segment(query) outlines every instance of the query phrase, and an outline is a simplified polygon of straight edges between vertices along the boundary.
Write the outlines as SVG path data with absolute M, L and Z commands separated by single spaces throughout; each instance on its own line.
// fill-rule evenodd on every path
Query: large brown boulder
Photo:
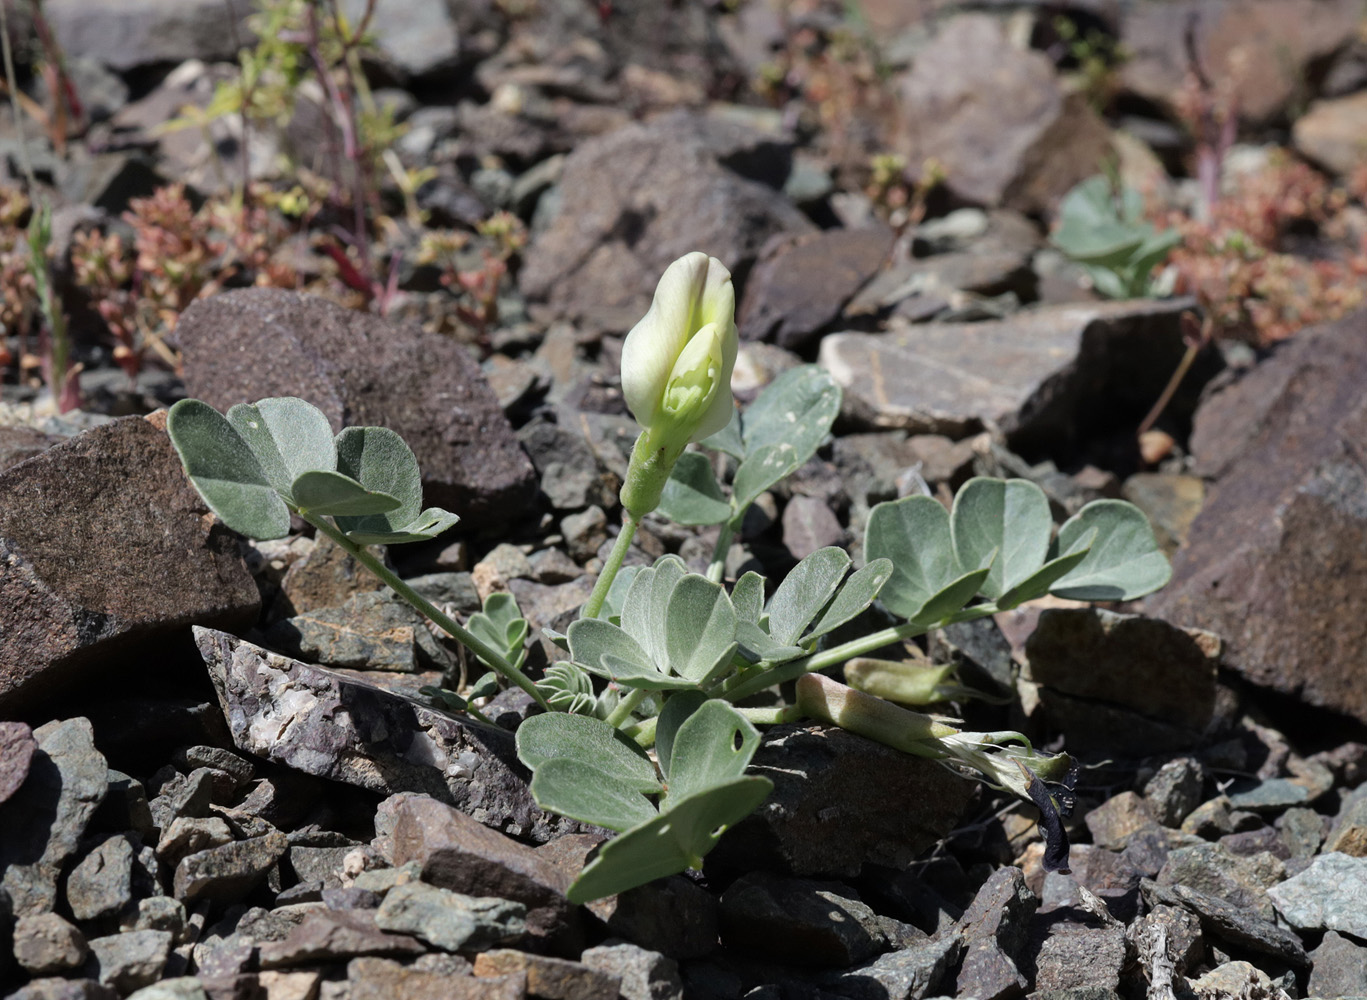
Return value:
M 61 691 L 140 640 L 181 630 L 196 622 L 230 628 L 251 624 L 259 607 L 259 593 L 239 554 L 237 537 L 216 525 L 205 504 L 189 483 L 167 435 L 146 419 L 129 417 L 83 433 L 0 473 L 0 713 L 7 713 L 36 698 Z
M 422 471 L 425 502 L 458 513 L 463 527 L 474 528 L 506 523 L 523 513 L 536 495 L 535 472 L 476 362 L 459 344 L 447 338 L 342 307 L 317 297 L 274 289 L 245 289 L 222 294 L 192 305 L 181 317 L 175 333 L 184 353 L 184 376 L 188 395 L 202 399 L 219 410 L 271 396 L 297 396 L 322 409 L 337 432 L 347 425 L 382 425 L 399 433 L 414 451 Z
M 1225 662 L 1253 682 L 1367 722 L 1367 686 L 1363 682 L 1362 654 L 1367 647 L 1367 424 L 1367 315 L 1358 314 L 1326 327 L 1304 331 L 1239 382 L 1214 395 L 1198 411 L 1191 445 L 1201 474 L 1215 478 L 1206 503 L 1174 561 L 1174 582 L 1149 600 L 1148 611 L 1179 625 L 1195 625 L 1215 632 L 1226 640 Z

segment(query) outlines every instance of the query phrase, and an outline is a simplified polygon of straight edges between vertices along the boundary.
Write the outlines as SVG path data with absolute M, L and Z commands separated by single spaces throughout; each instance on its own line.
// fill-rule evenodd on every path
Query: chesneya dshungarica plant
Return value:
M 914 697 L 895 669 L 862 667 L 874 653 L 939 627 L 990 615 L 1048 594 L 1084 600 L 1129 601 L 1165 585 L 1171 572 L 1141 511 L 1126 502 L 1106 500 L 1088 504 L 1055 531 L 1047 499 L 1037 485 L 1021 480 L 974 479 L 962 486 L 950 510 L 926 495 L 879 504 L 869 514 L 860 564 L 841 548 L 820 548 L 775 582 L 749 571 L 726 588 L 721 569 L 731 534 L 754 499 L 809 460 L 825 438 L 840 407 L 839 387 L 817 366 L 802 366 L 777 377 L 741 415 L 734 410 L 728 381 L 735 355 L 732 291 L 724 268 L 700 253 L 671 265 L 647 317 L 630 335 L 623 359 L 623 388 L 642 428 L 623 488 L 624 524 L 587 604 L 564 634 L 546 632 L 567 654 L 534 682 L 522 670 L 527 624 L 511 600 L 491 600 L 463 627 L 415 593 L 364 546 L 430 538 L 455 522 L 455 515 L 422 506 L 416 459 L 398 436 L 381 428 L 349 428 L 334 437 L 322 413 L 298 399 L 265 400 L 220 414 L 194 399 L 173 406 L 167 426 L 192 482 L 227 526 L 259 539 L 282 536 L 293 511 L 325 533 L 481 659 L 493 671 L 461 694 L 438 692 L 438 705 L 483 720 L 471 700 L 503 683 L 517 684 L 546 711 L 523 722 L 516 734 L 519 757 L 532 772 L 531 793 L 542 808 L 616 831 L 569 889 L 570 900 L 587 902 L 699 864 L 726 829 L 756 809 L 772 787 L 767 777 L 745 773 L 760 742 L 756 726 L 815 718 L 982 777 L 1040 807 L 1048 868 L 1067 868 L 1066 817 L 1076 772 L 1067 754 L 1040 754 L 1020 732 L 975 733 L 833 681 L 823 673 L 850 665 L 850 682 L 915 703 L 938 693 L 965 694 L 939 676 Z M 621 569 L 637 521 L 652 510 L 685 524 L 722 527 L 707 573 L 692 573 L 676 555 Z M 892 624 L 840 640 L 876 601 Z M 774 705 L 774 689 L 797 680 L 797 701 Z M 712 449 L 713 456 L 686 450 L 691 442 Z
M 477 655 L 486 666 L 548 708 L 545 697 L 521 670 L 525 626 L 519 633 L 500 604 L 485 609 L 499 615 L 497 626 L 511 628 L 517 637 L 517 652 L 510 657 L 507 645 L 492 642 L 493 618 L 488 629 L 476 621 L 472 630 L 463 627 L 407 585 L 366 547 L 373 544 L 398 544 L 432 539 L 456 523 L 458 516 L 439 508 L 423 509 L 420 471 L 413 452 L 396 432 L 382 427 L 349 427 L 334 436 L 325 414 L 299 398 L 284 397 L 233 406 L 225 416 L 200 400 L 184 399 L 170 407 L 166 428 L 190 480 L 210 508 L 228 528 L 260 541 L 287 536 L 293 512 L 339 545 L 418 610 Z

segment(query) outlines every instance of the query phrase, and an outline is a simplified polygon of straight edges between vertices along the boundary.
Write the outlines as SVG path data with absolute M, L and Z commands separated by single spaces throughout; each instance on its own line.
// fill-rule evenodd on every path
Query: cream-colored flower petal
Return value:
M 622 385 L 625 401 L 638 423 L 648 427 L 656 419 L 670 374 L 678 357 L 695 331 L 691 326 L 694 313 L 701 301 L 709 273 L 709 258 L 702 252 L 693 252 L 673 262 L 662 275 L 649 310 L 628 334 L 622 352 Z

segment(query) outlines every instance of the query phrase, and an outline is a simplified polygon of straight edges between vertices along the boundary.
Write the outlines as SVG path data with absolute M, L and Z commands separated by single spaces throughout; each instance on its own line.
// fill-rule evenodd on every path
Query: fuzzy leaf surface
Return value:
M 397 498 L 385 493 L 367 490 L 364 486 L 348 476 L 334 471 L 313 470 L 302 473 L 292 484 L 289 491 L 297 508 L 312 514 L 333 516 L 381 514 L 398 508 L 401 504 Z
M 681 525 L 710 525 L 723 523 L 732 516 L 731 507 L 717 482 L 710 462 L 705 455 L 697 452 L 686 452 L 680 456 L 664 488 L 658 510 L 662 515 Z
M 908 620 L 918 619 L 927 603 L 964 575 L 955 552 L 950 527 L 950 515 L 939 502 L 927 496 L 916 495 L 890 502 L 880 503 L 871 511 L 866 529 L 865 544 L 866 563 L 885 557 L 892 562 L 893 572 L 879 595 L 887 610 Z
M 783 645 L 796 644 L 806 628 L 829 603 L 839 587 L 851 563 L 849 555 L 838 547 L 830 546 L 816 550 L 804 558 L 787 575 L 769 602 L 769 633 L 776 643 Z
M 1078 548 L 1089 533 L 1096 531 L 1085 559 L 1051 586 L 1050 592 L 1064 598 L 1093 601 L 1133 600 L 1166 586 L 1171 577 L 1171 566 L 1159 547 L 1147 518 L 1136 506 L 1121 500 L 1099 500 L 1086 505 L 1060 528 L 1058 542 L 1061 551 L 1070 552 Z
M 337 468 L 336 448 L 330 424 L 321 410 L 304 400 L 294 397 L 276 397 L 261 400 L 254 404 L 238 404 L 228 410 L 227 418 L 256 455 L 270 484 L 289 500 L 292 484 L 303 473 L 314 470 L 333 471 Z
M 1002 480 L 977 477 L 969 480 L 955 496 L 951 518 L 951 529 L 957 557 L 964 569 L 977 569 L 990 563 L 991 569 L 981 587 L 983 596 L 994 600 L 1038 571 L 1047 557 L 1053 525 L 1047 497 L 1036 484 L 1020 479 Z

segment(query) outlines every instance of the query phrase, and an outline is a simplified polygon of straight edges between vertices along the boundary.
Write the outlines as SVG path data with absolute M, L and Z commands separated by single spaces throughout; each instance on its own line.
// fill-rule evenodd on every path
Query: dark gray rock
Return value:
M 670 876 L 588 904 L 586 908 L 607 925 L 609 932 L 643 947 L 681 961 L 706 956 L 716 951 L 719 945 L 719 904 L 717 898 L 685 877 Z M 555 859 L 562 870 L 575 876 L 583 869 L 589 849 L 602 840 L 597 834 L 561 838 L 561 842 L 577 840 L 574 862 Z
M 1196 630 L 1177 628 L 1161 620 L 1094 609 L 1051 609 L 1043 612 L 1025 647 L 1032 679 L 1042 685 L 1041 700 L 1047 717 L 1068 735 L 1070 746 L 1129 751 L 1139 755 L 1195 745 L 1210 723 L 1215 705 L 1220 643 L 1216 636 Z
M 580 959 L 587 967 L 616 977 L 619 981 L 619 991 L 623 1000 L 683 1000 L 683 984 L 678 965 L 673 959 L 630 943 L 611 939 L 602 945 L 584 951 Z
M 38 747 L 31 760 L 29 775 L 19 790 L 0 806 L 0 828 L 6 832 L 0 839 L 0 887 L 9 895 L 11 912 L 16 918 L 55 910 L 58 879 L 77 850 L 85 829 L 106 791 L 108 768 L 104 757 L 95 749 L 91 724 L 84 718 L 51 722 L 33 731 Z
M 227 822 L 218 817 L 182 817 L 176 819 L 163 829 L 157 844 L 156 852 L 159 862 L 169 870 L 174 871 L 182 859 L 188 855 L 231 843 L 234 838 Z
M 63 440 L 61 436 L 45 433 L 33 427 L 19 425 L 0 427 L 0 471 L 39 454 Z
M 1175 828 L 1179 827 L 1183 819 L 1200 804 L 1205 780 L 1205 771 L 1200 762 L 1188 757 L 1182 757 L 1164 764 L 1144 786 L 1143 793 L 1153 815 L 1164 826 Z
M 1367 996 L 1367 948 L 1333 931 L 1329 931 L 1324 937 L 1320 945 L 1309 954 L 1313 962 L 1308 985 L 1308 995 L 1318 997 Z
M 351 424 L 386 426 L 400 434 L 416 454 L 423 477 L 425 503 L 457 512 L 466 528 L 496 526 L 515 520 L 535 497 L 534 473 L 474 359 L 453 339 L 388 322 L 368 313 L 349 310 L 322 299 L 281 290 L 242 289 L 197 302 L 182 314 L 175 333 L 183 352 L 186 392 L 220 409 L 270 396 L 298 395 L 322 409 L 336 430 Z
M 88 953 L 87 942 L 80 930 L 55 913 L 41 913 L 19 918 L 15 925 L 13 937 L 13 953 L 20 967 L 33 977 L 71 973 L 81 968 Z
M 1142 413 L 1164 386 L 1183 350 L 1178 317 L 1191 303 L 1173 299 L 1160 303 L 1101 303 L 1082 306 L 1042 306 L 999 321 L 924 324 L 878 333 L 835 333 L 821 341 L 820 359 L 845 390 L 843 413 L 863 425 L 963 437 L 989 422 L 1001 428 L 1012 447 L 1058 449 L 1098 414 L 1126 410 Z
M 1286 872 L 1283 862 L 1266 852 L 1248 857 L 1237 856 L 1222 844 L 1197 844 L 1172 850 L 1157 878 L 1158 884 L 1168 886 L 1181 885 L 1219 898 L 1269 921 L 1275 920 L 1275 913 L 1266 891 L 1284 879 Z
M 341 960 L 356 956 L 418 956 L 427 950 L 423 944 L 407 934 L 394 934 L 383 931 L 376 924 L 374 910 L 312 911 L 282 940 L 265 943 L 259 947 L 259 961 L 263 970 Z
M 1292 926 L 1305 931 L 1331 930 L 1343 932 L 1360 939 L 1367 938 L 1367 858 L 1355 858 L 1338 852 L 1317 856 L 1305 871 L 1269 889 L 1267 893 L 1278 912 Z
M 1326 826 L 1325 818 L 1312 809 L 1302 808 L 1290 808 L 1276 820 L 1276 827 L 1292 858 L 1312 858 L 1318 851 L 1324 839 Z
M 374 6 L 369 28 L 379 53 L 387 67 L 397 71 L 403 77 L 420 77 L 454 69 L 460 54 L 460 35 L 456 22 L 444 3 L 415 3 L 404 0 L 380 0 Z M 353 24 L 358 23 L 366 8 L 365 0 L 347 0 L 340 5 Z
M 375 914 L 376 926 L 382 930 L 411 934 L 436 947 L 449 951 L 480 951 L 519 940 L 526 932 L 526 905 L 499 898 L 471 896 L 419 882 L 393 887 L 385 896 Z
M 892 997 L 914 1000 L 935 996 L 946 984 L 949 971 L 961 952 L 961 943 L 957 935 L 949 934 L 941 938 L 886 953 L 871 961 L 837 973 L 829 973 L 821 979 L 822 988 L 837 995 L 857 1000 L 885 1000 Z
M 213 801 L 214 779 L 212 771 L 207 768 L 197 768 L 188 775 L 173 774 L 170 780 L 162 784 L 158 794 L 148 803 L 154 822 L 159 829 L 166 829 L 178 818 L 202 818 L 209 815 L 209 808 Z
M 0 650 L 0 708 L 13 711 L 19 704 L 70 689 L 85 673 L 107 667 L 137 642 L 175 632 L 194 622 L 232 627 L 249 624 L 259 607 L 259 595 L 237 551 L 236 537 L 206 519 L 207 508 L 187 481 L 167 435 L 147 420 L 131 417 L 86 432 L 0 474 Z
M 439 644 L 427 626 L 427 619 L 405 602 L 376 591 L 355 594 L 339 607 L 311 610 L 276 623 L 265 633 L 265 639 L 272 646 L 289 655 L 334 666 L 413 673 L 428 670 L 444 671 L 455 665 L 452 655 Z
M 866 960 L 898 943 L 896 929 L 883 926 L 878 916 L 849 887 L 840 883 L 778 877 L 765 873 L 751 873 L 734 882 L 721 897 L 720 913 L 722 941 L 728 948 L 764 960 L 793 965 L 843 968 Z
M 1299 937 L 1292 931 L 1212 895 L 1180 885 L 1165 887 L 1145 878 L 1140 890 L 1150 908 L 1159 905 L 1180 906 L 1195 914 L 1199 918 L 1205 934 L 1222 939 L 1232 945 L 1266 955 L 1299 967 L 1305 967 L 1309 961 Z
M 1096 989 L 1116 990 L 1120 983 L 1120 975 L 1126 959 L 1126 944 L 1124 928 L 1118 925 L 1096 926 L 1070 921 L 1062 921 L 1052 925 L 1033 956 L 1035 990 L 1042 992 L 1061 990 Z
M 772 779 L 776 788 L 755 813 L 731 829 L 707 858 L 707 870 L 743 872 L 766 867 L 812 877 L 856 877 L 865 863 L 903 869 L 952 830 L 976 791 L 976 784 L 931 761 L 907 755 L 841 729 L 816 726 L 775 726 L 764 731 L 750 771 Z
M 480 822 L 540 842 L 575 826 L 572 822 L 543 813 L 531 799 L 510 733 L 455 718 L 330 670 L 283 658 L 224 633 L 202 630 L 195 633 L 238 748 L 303 772 L 389 794 L 404 790 L 420 790 L 472 813 Z M 275 737 L 286 726 L 292 735 L 288 742 Z
M 480 610 L 482 605 L 470 572 L 448 572 L 429 573 L 405 579 L 406 583 L 422 596 L 439 606 L 449 604 L 459 613 L 469 614 Z
M 799 495 L 791 498 L 784 508 L 782 519 L 782 538 L 785 546 L 795 559 L 800 560 L 820 548 L 840 545 L 846 538 L 846 532 L 826 501 L 819 498 Z
M 255 766 L 248 760 L 228 750 L 214 746 L 195 745 L 178 750 L 173 754 L 172 761 L 175 766 L 187 772 L 200 768 L 211 768 L 231 775 L 238 789 L 247 785 L 255 776 Z
M 537 852 L 484 825 L 457 809 L 426 796 L 406 796 L 393 805 L 392 860 L 395 865 L 418 862 L 423 882 L 469 896 L 494 897 L 526 905 L 526 928 L 534 941 L 569 940 L 579 934 L 577 912 L 564 896 L 573 877 L 540 856 Z
M 434 956 L 425 956 L 410 965 L 379 957 L 364 956 L 351 959 L 347 964 L 347 976 L 344 984 L 348 1000 L 391 1000 L 395 997 L 403 997 L 407 1000 L 523 1000 L 527 995 L 527 976 L 523 974 L 484 978 L 463 974 L 454 974 L 446 968 L 434 969 L 423 968 L 423 964 Z
M 107 838 L 95 846 L 72 870 L 67 880 L 66 898 L 73 915 L 80 921 L 94 920 L 115 915 L 133 902 L 133 875 L 135 851 L 129 839 L 123 835 L 115 835 Z
M 1176 623 L 1210 629 L 1225 640 L 1224 663 L 1255 684 L 1367 722 L 1367 689 L 1357 681 L 1361 650 L 1367 643 L 1367 610 L 1360 581 L 1367 572 L 1367 510 L 1361 502 L 1367 485 L 1367 466 L 1355 450 L 1367 431 L 1367 403 L 1360 390 L 1367 377 L 1367 352 L 1361 336 L 1361 315 L 1305 332 L 1235 384 L 1210 396 L 1198 413 L 1191 441 L 1198 473 L 1216 479 L 1185 547 L 1175 556 L 1173 583 L 1146 602 L 1150 612 Z M 1333 621 L 1333 628 L 1310 627 L 1316 621 Z
M 6 1000 L 117 1000 L 119 994 L 111 987 L 91 979 L 70 979 L 53 977 L 34 980 L 9 995 Z
M 166 967 L 172 944 L 171 934 L 164 931 L 141 930 L 126 932 L 90 940 L 90 961 L 94 976 L 101 983 L 112 986 L 124 995 L 157 982 Z
M 267 874 L 284 854 L 288 846 L 285 835 L 277 831 L 265 835 L 214 847 L 188 855 L 181 859 L 175 871 L 175 897 L 185 902 L 204 899 L 225 903 L 237 902 L 265 879 Z
M 1016 964 L 1016 959 L 1028 939 L 1030 921 L 1040 901 L 1027 886 L 1020 868 L 1010 867 L 997 870 L 981 888 L 960 922 L 959 929 L 964 941 L 965 951 L 955 984 L 956 995 L 977 997 L 981 1000 L 1001 1000 L 1018 995 L 1028 989 L 1029 983 Z
M 545 231 L 535 238 L 525 254 L 518 285 L 530 301 L 544 303 L 556 314 L 603 330 L 626 331 L 647 311 L 658 279 L 670 262 L 701 247 L 735 272 L 744 273 L 768 238 L 780 232 L 814 232 L 814 226 L 774 189 L 739 177 L 721 165 L 706 141 L 670 120 L 646 125 L 633 124 L 580 144 L 565 160 L 559 210 Z
M 1085 814 L 1085 822 L 1095 844 L 1108 850 L 1123 851 L 1135 835 L 1158 830 L 1160 826 L 1154 817 L 1146 801 L 1135 793 L 1126 791 L 1114 796 L 1101 805 Z
M 821 331 L 839 317 L 844 306 L 882 267 L 893 249 L 893 233 L 882 227 L 858 230 L 833 230 L 796 235 L 780 235 L 769 240 L 747 279 L 744 298 L 738 303 L 737 324 L 741 337 L 747 340 L 767 340 L 789 350 L 799 350 L 815 340 Z

